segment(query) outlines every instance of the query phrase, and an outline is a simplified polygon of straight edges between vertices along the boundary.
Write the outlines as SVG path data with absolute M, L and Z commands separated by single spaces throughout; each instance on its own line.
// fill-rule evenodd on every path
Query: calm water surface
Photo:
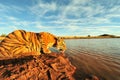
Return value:
M 98 76 L 103 78 L 105 80 L 120 80 L 120 39 L 118 38 L 114 39 L 71 39 L 65 40 L 66 44 L 67 44 L 67 48 L 66 52 L 65 52 L 70 59 L 73 65 L 75 65 L 77 69 L 75 75 L 76 80 L 79 80 L 82 75 L 87 74 L 94 74 Z

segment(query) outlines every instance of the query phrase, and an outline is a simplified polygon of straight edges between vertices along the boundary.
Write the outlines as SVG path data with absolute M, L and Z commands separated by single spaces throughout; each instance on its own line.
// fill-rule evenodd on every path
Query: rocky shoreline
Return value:
M 17 58 L 12 59 L 8 59 L 0 60 L 0 80 L 30 80 L 28 79 L 33 80 L 74 80 L 73 76 L 72 76 L 74 73 L 76 69 L 70 62 L 67 57 L 64 54 L 52 53 L 47 55 L 45 54 L 43 54 L 39 56 L 29 56 Z
M 73 66 L 68 58 L 64 53 L 59 54 L 57 53 L 53 53 L 49 54 L 43 54 L 39 56 L 26 56 L 17 58 L 7 59 L 0 59 L 0 80 L 102 80 L 104 79 L 100 79 L 96 76 L 92 74 L 80 75 L 82 77 L 78 78 L 80 79 L 76 78 L 76 72 L 78 72 L 75 66 Z

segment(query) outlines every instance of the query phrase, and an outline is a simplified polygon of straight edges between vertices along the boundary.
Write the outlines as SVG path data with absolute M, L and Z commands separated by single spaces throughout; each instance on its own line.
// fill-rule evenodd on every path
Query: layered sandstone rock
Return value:
M 3 79 L 8 80 L 74 80 L 74 78 L 72 76 L 76 69 L 72 64 L 71 66 L 71 64 L 67 57 L 63 54 L 52 53 L 47 55 L 45 54 L 43 54 L 39 56 L 29 56 L 17 58 L 12 59 L 8 59 L 0 60 L 0 80 L 5 80 Z

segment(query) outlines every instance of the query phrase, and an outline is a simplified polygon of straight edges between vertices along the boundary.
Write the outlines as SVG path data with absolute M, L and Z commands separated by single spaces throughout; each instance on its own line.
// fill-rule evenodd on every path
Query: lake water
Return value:
M 86 74 L 92 74 L 97 75 L 97 76 L 102 78 L 104 80 L 120 80 L 120 38 L 116 38 L 112 39 L 112 38 L 110 39 L 68 39 L 68 40 L 66 39 L 65 41 L 67 45 L 66 55 L 68 56 L 71 62 L 74 66 L 76 66 L 77 69 L 74 76 L 75 76 L 76 80 L 78 80 L 83 76 Z

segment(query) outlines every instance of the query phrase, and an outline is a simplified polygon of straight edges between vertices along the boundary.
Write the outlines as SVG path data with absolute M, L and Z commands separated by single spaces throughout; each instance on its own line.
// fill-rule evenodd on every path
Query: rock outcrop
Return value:
M 74 78 L 72 76 L 74 73 L 76 69 L 72 64 L 71 66 L 71 63 L 65 55 L 61 53 L 61 54 L 56 53 L 52 53 L 47 55 L 45 54 L 43 54 L 39 56 L 28 56 L 11 59 L 8 59 L 0 60 L 0 80 L 74 80 Z

